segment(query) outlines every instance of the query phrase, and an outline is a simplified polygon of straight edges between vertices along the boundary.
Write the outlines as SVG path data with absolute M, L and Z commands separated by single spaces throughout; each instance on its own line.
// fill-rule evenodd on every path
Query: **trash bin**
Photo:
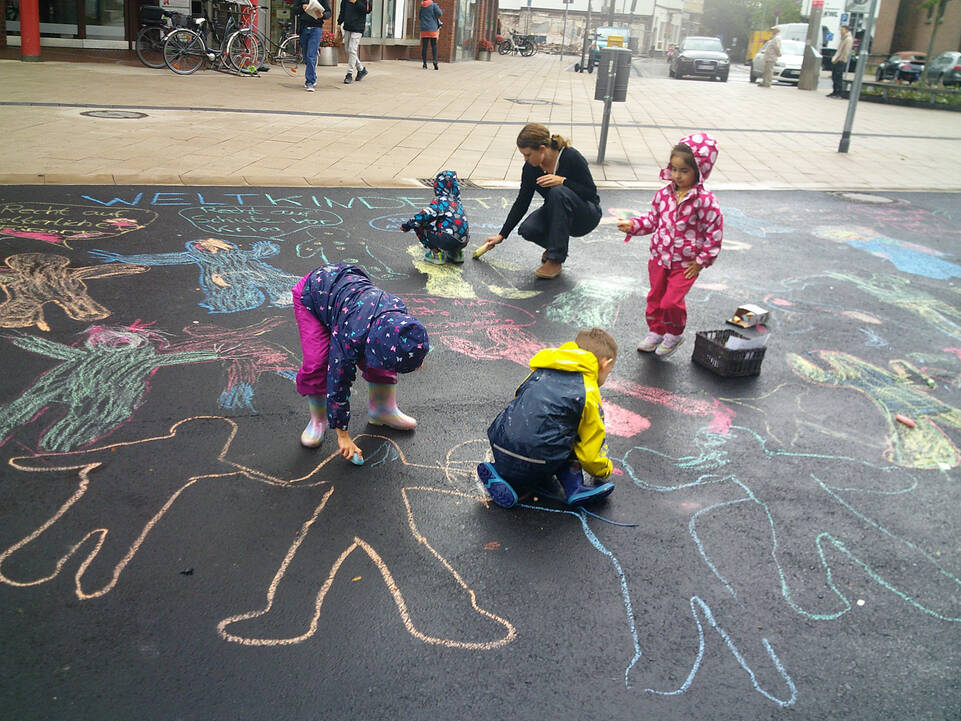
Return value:
M 613 85 L 611 89 L 611 94 L 613 102 L 625 102 L 631 67 L 631 51 L 625 48 L 606 47 L 601 50 L 595 89 L 595 100 L 604 100 L 607 94 L 609 82 L 613 79 Z

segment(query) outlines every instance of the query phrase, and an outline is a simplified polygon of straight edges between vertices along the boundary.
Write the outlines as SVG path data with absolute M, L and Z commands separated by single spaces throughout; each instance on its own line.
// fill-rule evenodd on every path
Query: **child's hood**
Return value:
M 709 176 L 717 160 L 718 148 L 716 140 L 710 134 L 701 132 L 688 135 L 677 142 L 691 147 L 699 172 L 699 183 L 705 182 Z M 664 180 L 671 180 L 670 165 L 661 170 L 660 177 Z
M 435 196 L 450 196 L 454 198 L 459 198 L 459 186 L 456 171 L 450 170 L 445 170 L 438 173 L 435 178 L 433 185 Z
M 433 0 L 422 0 L 421 5 L 421 6 L 425 8 L 433 4 Z
M 574 342 L 568 342 L 557 348 L 550 348 L 539 351 L 530 361 L 530 370 L 536 370 L 542 368 L 584 373 L 588 374 L 596 378 L 598 371 L 598 362 L 593 353 L 579 348 Z

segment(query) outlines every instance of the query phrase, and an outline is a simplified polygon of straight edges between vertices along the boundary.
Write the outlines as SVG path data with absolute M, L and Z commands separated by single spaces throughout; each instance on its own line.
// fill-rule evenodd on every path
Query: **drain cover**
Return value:
M 529 105 L 555 105 L 553 101 L 541 99 L 508 98 L 504 98 L 509 101 L 516 104 Z
M 90 117 L 112 119 L 137 119 L 147 117 L 147 114 L 133 111 L 111 110 L 99 110 L 95 111 L 86 111 L 79 114 Z
M 881 196 L 852 192 L 837 192 L 832 194 L 840 198 L 853 202 L 871 204 L 887 204 L 896 202 L 895 200 Z
M 478 189 L 480 187 L 467 178 L 462 178 L 458 177 L 458 184 L 460 188 Z M 425 186 L 431 188 L 433 187 L 434 182 L 434 178 L 418 178 L 417 180 Z

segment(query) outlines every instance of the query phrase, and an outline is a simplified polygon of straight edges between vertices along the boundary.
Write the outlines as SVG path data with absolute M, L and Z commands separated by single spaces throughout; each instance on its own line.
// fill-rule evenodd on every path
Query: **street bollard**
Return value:
M 607 47 L 601 50 L 595 89 L 595 100 L 603 100 L 605 104 L 599 141 L 598 163 L 604 163 L 612 102 L 625 102 L 631 67 L 631 51 L 625 48 Z

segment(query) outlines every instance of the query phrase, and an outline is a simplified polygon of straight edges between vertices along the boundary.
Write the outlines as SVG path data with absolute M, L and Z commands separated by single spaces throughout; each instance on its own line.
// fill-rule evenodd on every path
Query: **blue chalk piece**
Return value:
M 363 459 L 358 453 L 355 453 L 350 460 L 354 465 L 361 466 L 365 463 Z

